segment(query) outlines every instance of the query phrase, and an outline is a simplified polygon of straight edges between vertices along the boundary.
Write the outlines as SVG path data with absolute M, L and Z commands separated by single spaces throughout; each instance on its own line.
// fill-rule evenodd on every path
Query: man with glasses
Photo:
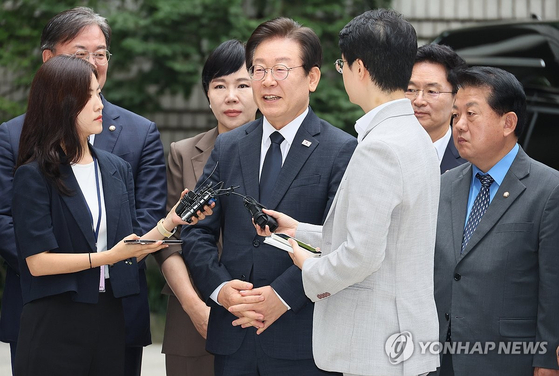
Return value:
M 298 238 L 307 243 L 322 248 L 322 257 L 315 257 L 292 241 L 294 263 L 302 270 L 302 279 L 305 293 L 315 304 L 313 327 L 313 352 L 317 366 L 326 370 L 343 372 L 344 376 L 359 375 L 419 375 L 435 370 L 439 363 L 437 354 L 419 350 L 418 343 L 434 343 L 439 339 L 433 284 L 434 249 L 440 178 L 436 154 L 428 136 L 413 114 L 412 106 L 404 95 L 411 73 L 417 48 L 416 34 L 411 24 L 394 11 L 379 9 L 366 12 L 350 21 L 339 33 L 339 42 L 342 58 L 336 62 L 337 69 L 342 72 L 344 86 L 351 102 L 361 107 L 365 113 L 355 124 L 359 141 L 323 226 L 316 226 L 274 211 L 265 211 L 277 219 L 279 226 L 276 230 Z
M 135 186 L 136 215 L 141 228 L 135 229 L 136 233 L 145 233 L 150 229 L 165 215 L 166 193 L 166 180 L 164 154 L 159 132 L 153 122 L 112 104 L 103 97 L 103 132 L 89 139 L 95 146 L 118 155 L 131 165 Z M 22 300 L 19 282 L 19 273 L 11 213 L 11 207 L 13 172 L 18 153 L 19 139 L 25 114 L 0 125 L 0 208 L 0 254 L 8 264 L 0 321 L 1 340 L 10 343 L 12 356 L 14 359 L 22 305 Z M 106 81 L 108 66 L 111 55 L 108 50 L 110 42 L 111 30 L 105 19 L 88 8 L 81 7 L 65 11 L 54 16 L 43 29 L 41 40 L 42 60 L 46 61 L 54 56 L 63 54 L 76 56 L 87 60 L 96 66 L 98 73 L 98 81 L 102 89 Z M 125 375 L 140 375 L 142 352 L 142 347 L 151 343 L 147 294 L 147 286 L 144 261 L 140 267 L 140 294 L 122 299 L 126 325 L 126 356 Z
M 311 223 L 322 224 L 357 142 L 353 137 L 317 117 L 309 106 L 309 95 L 317 88 L 321 74 L 322 49 L 318 37 L 312 30 L 286 18 L 279 18 L 259 24 L 247 42 L 246 59 L 255 100 L 264 117 L 219 136 L 200 181 L 208 178 L 212 185 L 223 180 L 224 187 L 237 186 L 236 192 L 253 197 L 268 208 L 281 210 Z M 218 197 L 213 215 L 202 225 L 182 230 L 183 256 L 202 295 L 211 310 L 208 326 L 207 350 L 215 355 L 215 375 L 323 375 L 313 361 L 311 345 L 313 304 L 304 294 L 300 270 L 294 266 L 288 254 L 263 242 L 264 238 L 256 234 L 250 214 L 244 206 L 242 197 L 232 195 Z M 241 303 L 255 303 L 234 316 L 227 308 Z M 222 230 L 223 250 L 219 259 L 216 243 Z
M 430 44 L 419 47 L 416 57 L 411 77 L 406 93 L 406 97 L 411 100 L 415 115 L 430 136 L 438 156 L 440 164 L 440 172 L 442 173 L 466 162 L 459 154 L 453 141 L 451 126 L 451 118 L 452 108 L 458 88 L 458 84 L 455 71 L 460 68 L 466 68 L 464 60 L 455 53 L 450 47 L 444 45 Z

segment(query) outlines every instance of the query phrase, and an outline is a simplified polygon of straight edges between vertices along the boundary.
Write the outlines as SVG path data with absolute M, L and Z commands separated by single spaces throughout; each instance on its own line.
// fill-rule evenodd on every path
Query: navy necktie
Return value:
M 486 211 L 490 201 L 490 187 L 494 180 L 489 174 L 483 175 L 477 172 L 476 177 L 481 183 L 481 188 L 474 202 L 468 221 L 464 230 L 461 249 L 461 254 L 462 254 L 467 244 L 480 221 Z
M 271 144 L 266 154 L 262 169 L 260 180 L 260 202 L 265 206 L 267 206 L 267 202 L 270 198 L 278 176 L 282 166 L 282 157 L 280 145 L 284 140 L 284 138 L 279 132 L 275 131 L 270 136 Z

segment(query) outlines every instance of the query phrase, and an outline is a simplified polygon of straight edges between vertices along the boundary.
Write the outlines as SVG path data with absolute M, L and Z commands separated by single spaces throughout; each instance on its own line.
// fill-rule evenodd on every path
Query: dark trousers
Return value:
M 272 358 L 265 354 L 258 342 L 255 328 L 247 328 L 247 333 L 239 350 L 235 353 L 231 355 L 215 355 L 215 376 L 277 376 L 298 375 L 313 376 L 340 375 L 337 373 L 331 373 L 318 369 L 313 359 L 292 360 Z
M 177 355 L 165 354 L 166 376 L 214 376 L 214 357 L 209 354 L 197 357 L 189 357 Z
M 143 353 L 143 347 L 128 347 L 128 345 L 125 349 L 125 367 L 124 376 L 141 376 L 141 369 Z M 17 342 L 10 342 L 11 363 L 12 367 L 12 375 L 15 375 L 14 371 L 15 363 L 16 350 Z M 212 364 L 213 367 L 213 361 Z
M 442 356 L 439 376 L 454 376 L 454 374 L 452 362 L 452 355 L 450 354 L 443 354 Z
M 53 375 L 94 376 L 122 376 L 124 372 L 124 360 L 125 344 L 124 317 L 120 299 L 114 298 L 110 285 L 107 280 L 107 292 L 99 294 L 99 303 L 91 304 L 73 302 L 69 293 L 39 299 L 26 304 L 23 308 L 15 362 L 15 376 Z
M 141 370 L 143 351 L 143 347 L 135 347 L 127 346 L 125 349 L 125 367 L 124 376 L 141 376 Z
M 10 349 L 11 361 L 12 375 L 14 375 L 15 357 L 16 352 L 17 342 L 10 342 Z

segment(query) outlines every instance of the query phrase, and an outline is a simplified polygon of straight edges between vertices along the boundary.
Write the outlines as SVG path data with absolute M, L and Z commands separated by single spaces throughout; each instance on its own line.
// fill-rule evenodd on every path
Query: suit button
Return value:
M 445 318 L 448 322 L 450 318 L 450 317 L 449 313 L 445 313 Z
M 240 278 L 242 281 L 246 281 L 246 277 L 243 273 L 243 276 L 242 274 Z
M 317 294 L 317 298 L 319 299 L 323 299 L 329 297 L 331 294 L 329 292 L 325 292 L 323 293 Z
M 259 247 L 260 245 L 260 240 L 253 240 L 253 243 L 252 243 L 254 247 Z
M 454 279 L 455 281 L 459 281 L 461 279 L 461 275 L 459 273 L 455 273 L 454 275 Z

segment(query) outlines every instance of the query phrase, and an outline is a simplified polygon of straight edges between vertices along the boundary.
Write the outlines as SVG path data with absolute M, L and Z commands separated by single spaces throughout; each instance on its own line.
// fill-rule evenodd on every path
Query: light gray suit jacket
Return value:
M 391 103 L 374 116 L 363 141 L 359 143 L 350 161 L 323 227 L 300 223 L 296 236 L 322 248 L 323 256 L 305 261 L 303 272 L 303 283 L 306 295 L 316 303 L 313 324 L 313 351 L 317 365 L 322 369 L 362 375 L 416 375 L 434 370 L 438 365 L 438 356 L 428 354 L 420 355 L 418 341 L 438 341 L 438 326 L 433 291 L 433 260 L 440 181 L 439 163 L 430 138 L 415 117 L 409 101 L 402 100 Z M 390 336 L 405 331 L 411 332 L 415 350 L 410 358 L 397 364 L 391 364 L 384 346 Z
M 440 340 L 444 343 L 450 323 L 452 341 L 472 346 L 477 341 L 484 343 L 492 342 L 498 347 L 484 356 L 479 353 L 452 355 L 455 375 L 505 375 L 510 376 L 533 375 L 532 367 L 558 368 L 555 353 L 559 340 L 559 173 L 527 156 L 521 148 L 518 153 L 496 194 L 461 256 L 460 251 L 472 173 L 471 163 L 467 163 L 443 174 L 435 256 L 435 294 L 440 324 Z M 515 341 L 520 344 L 514 346 L 536 345 L 536 354 L 505 355 Z M 547 341 L 545 348 L 540 345 Z

